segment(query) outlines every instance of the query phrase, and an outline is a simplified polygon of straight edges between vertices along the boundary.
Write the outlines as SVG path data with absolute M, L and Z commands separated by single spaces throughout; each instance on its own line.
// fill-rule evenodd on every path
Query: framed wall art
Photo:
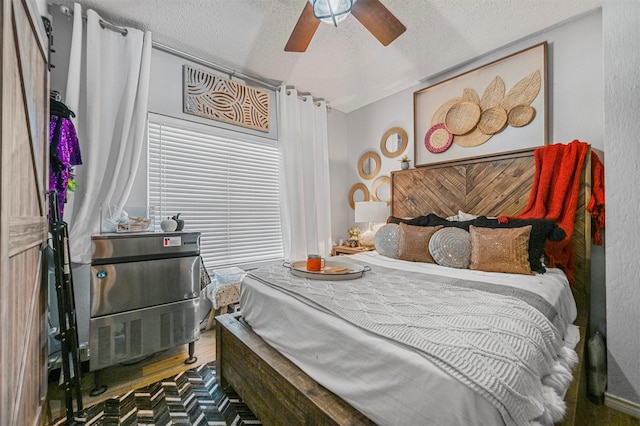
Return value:
M 220 77 L 207 71 L 184 64 L 183 69 L 183 109 L 184 113 L 228 123 L 264 132 L 269 132 L 270 99 L 268 93 L 241 83 Z
M 544 42 L 423 89 L 414 92 L 414 127 L 415 163 L 417 167 L 436 163 L 447 162 L 533 148 L 547 144 L 547 43 Z

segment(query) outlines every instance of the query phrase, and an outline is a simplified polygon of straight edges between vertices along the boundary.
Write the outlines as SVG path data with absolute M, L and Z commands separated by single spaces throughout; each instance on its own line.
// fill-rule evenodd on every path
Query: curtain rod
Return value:
M 102 27 L 105 28 L 109 29 L 116 32 L 120 32 L 124 37 L 128 34 L 128 30 L 125 28 L 117 26 L 101 19 L 99 19 L 99 22 Z M 87 18 L 83 16 L 83 20 Z
M 331 108 L 328 102 L 326 102 L 324 98 L 318 98 L 314 97 L 308 92 L 299 92 L 298 90 L 297 95 L 298 99 L 300 99 L 306 102 L 308 98 L 311 98 L 312 102 L 317 106 L 321 106 L 321 102 L 325 102 L 326 105 L 329 110 Z M 292 90 L 296 90 L 294 86 L 286 86 L 286 95 L 290 95 Z
M 250 80 L 272 90 L 277 90 L 281 82 L 277 82 L 275 85 L 264 80 L 247 74 L 241 73 L 229 68 L 207 61 L 187 53 L 178 50 L 169 46 L 153 41 L 152 42 L 152 47 L 165 52 L 197 63 L 211 68 L 229 75 L 230 79 L 235 76 L 244 80 Z M 125 28 L 117 26 L 101 19 L 99 21 L 101 26 L 120 33 L 124 36 L 128 35 L 128 30 Z M 65 5 L 61 5 L 60 9 L 63 14 L 69 16 L 73 16 L 73 10 Z M 87 17 L 83 13 L 82 18 L 86 21 Z
M 181 51 L 169 46 L 153 41 L 152 42 L 152 46 L 157 49 L 197 63 L 211 68 L 229 75 L 230 78 L 235 76 L 244 80 L 250 80 L 274 91 L 278 89 L 281 82 L 277 82 L 275 85 L 260 78 L 238 72 L 232 69 L 213 63 Z
M 99 23 L 103 29 L 105 28 L 113 31 L 118 32 L 124 36 L 128 35 L 128 30 L 125 28 L 117 26 L 100 18 Z M 60 10 L 63 14 L 70 17 L 74 15 L 74 11 L 65 5 L 61 5 Z M 87 17 L 84 13 L 81 18 L 86 21 Z

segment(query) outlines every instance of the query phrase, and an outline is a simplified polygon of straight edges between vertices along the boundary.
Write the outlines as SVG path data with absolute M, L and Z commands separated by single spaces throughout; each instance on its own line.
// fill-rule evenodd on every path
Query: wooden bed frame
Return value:
M 265 425 L 315 424 L 365 425 L 374 423 L 343 400 L 317 383 L 291 362 L 257 336 L 239 315 L 217 316 L 216 335 L 217 377 L 221 387 L 231 386 Z M 470 213 L 490 216 L 518 214 L 526 206 L 533 182 L 535 164 L 532 149 L 499 155 L 393 172 L 391 178 L 391 214 L 398 217 L 413 217 L 433 212 L 444 217 L 457 214 L 458 210 Z M 578 318 L 575 323 L 580 327 L 581 341 L 576 349 L 580 359 L 579 367 L 574 370 L 574 380 L 566 395 L 567 411 L 563 425 L 577 424 L 578 401 L 586 401 L 586 377 L 583 355 L 589 309 L 591 247 L 590 215 L 584 210 L 591 194 L 591 157 L 588 151 L 584 164 L 581 187 L 572 239 L 576 262 L 576 284 L 572 289 L 578 305 Z

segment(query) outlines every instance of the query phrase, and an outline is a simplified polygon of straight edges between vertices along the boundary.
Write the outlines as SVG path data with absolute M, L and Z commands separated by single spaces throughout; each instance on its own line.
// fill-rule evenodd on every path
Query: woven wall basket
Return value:
M 510 126 L 517 127 L 521 127 L 525 126 L 530 123 L 534 119 L 535 115 L 535 109 L 528 105 L 519 105 L 514 107 L 509 111 L 508 116 L 508 122 Z
M 462 135 L 469 132 L 475 128 L 480 118 L 481 112 L 480 106 L 476 103 L 471 101 L 462 101 L 455 104 L 447 111 L 445 119 L 445 125 L 450 132 L 455 135 Z
M 498 107 L 492 107 L 482 112 L 480 119 L 476 127 L 485 135 L 492 135 L 502 131 L 506 127 L 507 121 L 507 112 L 504 108 Z

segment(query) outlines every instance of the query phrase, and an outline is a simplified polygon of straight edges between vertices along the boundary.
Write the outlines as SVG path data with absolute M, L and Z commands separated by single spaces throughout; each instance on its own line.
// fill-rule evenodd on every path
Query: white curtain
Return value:
M 331 210 L 327 123 L 327 107 L 324 101 L 314 101 L 311 96 L 300 96 L 297 90 L 283 86 L 279 90 L 278 100 L 279 104 L 279 139 L 282 158 L 281 177 L 281 207 L 282 227 L 285 259 L 292 261 L 306 259 L 308 254 L 330 255 L 331 246 Z
M 69 243 L 72 263 L 91 263 L 91 235 L 100 231 L 100 210 L 102 205 L 126 206 L 143 149 L 148 99 L 151 52 L 151 33 L 127 27 L 126 35 L 108 28 L 103 28 L 100 23 L 101 19 L 95 11 L 87 10 L 86 37 L 82 41 L 83 31 L 76 28 L 82 24 L 80 5 L 76 4 L 74 8 L 74 26 L 67 92 L 68 105 L 76 114 L 76 124 L 80 145 L 83 164 L 75 168 L 77 185 L 73 200 L 65 209 L 65 219 L 70 225 Z M 133 200 L 135 206 L 146 206 L 146 200 Z

